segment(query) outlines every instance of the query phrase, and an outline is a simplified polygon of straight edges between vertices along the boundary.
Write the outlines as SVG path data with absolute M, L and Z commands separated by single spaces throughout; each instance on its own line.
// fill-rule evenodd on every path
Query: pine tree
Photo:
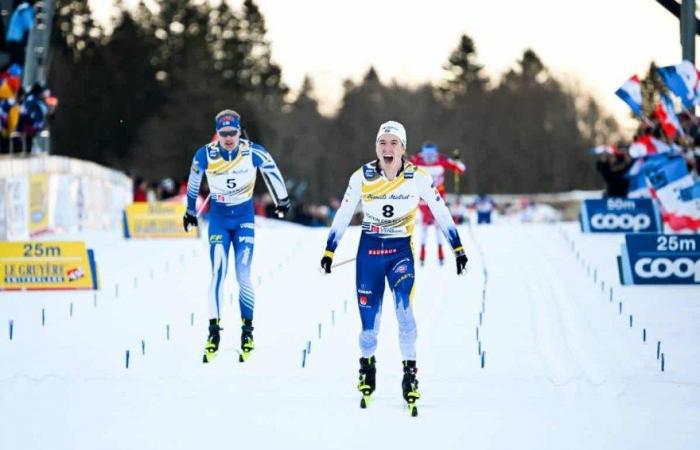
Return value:
M 270 44 L 266 39 L 267 32 L 263 16 L 254 0 L 245 0 L 243 6 L 243 15 L 241 23 L 241 34 L 246 53 L 243 59 L 245 66 L 241 73 L 243 86 L 247 94 L 255 99 L 262 99 L 268 106 L 279 107 L 283 101 L 284 97 L 288 92 L 288 88 L 282 83 L 281 74 L 281 68 L 276 64 L 272 62 Z
M 469 93 L 478 93 L 485 90 L 488 80 L 482 73 L 483 66 L 476 63 L 477 52 L 476 47 L 472 39 L 466 35 L 461 35 L 459 43 L 457 47 L 450 55 L 448 61 L 443 68 L 447 72 L 446 78 L 440 88 L 441 94 L 448 100 L 454 100 Z
M 97 119 L 104 106 L 108 92 L 104 91 L 106 74 L 103 69 L 104 61 L 100 49 L 104 39 L 104 31 L 93 19 L 88 0 L 58 0 L 56 4 L 50 50 L 50 66 L 48 83 L 54 93 L 60 99 L 60 106 L 52 123 L 52 153 L 78 157 L 104 163 L 108 158 L 100 150 L 98 140 L 101 131 L 97 124 Z

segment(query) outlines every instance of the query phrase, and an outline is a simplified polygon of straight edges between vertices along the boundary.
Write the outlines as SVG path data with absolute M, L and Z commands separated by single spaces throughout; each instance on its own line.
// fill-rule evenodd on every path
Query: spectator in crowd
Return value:
M 627 177 L 627 173 L 632 164 L 631 159 L 627 153 L 618 149 L 616 146 L 600 146 L 593 150 L 598 156 L 596 163 L 596 168 L 604 180 L 606 185 L 604 197 L 626 197 L 627 195 L 629 182 Z
M 158 194 L 159 192 L 158 198 L 161 200 L 168 200 L 178 195 L 178 189 L 175 182 L 172 178 L 165 178 L 158 184 Z
M 329 224 L 332 222 L 338 209 L 340 208 L 340 200 L 336 197 L 332 197 L 329 202 L 329 206 L 328 219 Z
M 24 0 L 15 9 L 12 14 L 9 21 L 6 37 L 6 46 L 10 56 L 10 64 L 15 64 L 24 65 L 25 55 L 25 50 L 27 45 L 29 32 L 34 23 L 35 15 L 33 4 L 33 0 Z
M 20 118 L 18 126 L 18 131 L 22 133 L 26 142 L 26 150 L 31 153 L 34 139 L 41 131 L 45 129 L 49 112 L 49 107 L 46 102 L 47 90 L 37 83 L 33 86 L 28 94 L 22 99 L 20 107 Z
M 134 189 L 133 202 L 147 202 L 147 196 L 148 184 L 143 177 L 137 177 L 134 181 Z

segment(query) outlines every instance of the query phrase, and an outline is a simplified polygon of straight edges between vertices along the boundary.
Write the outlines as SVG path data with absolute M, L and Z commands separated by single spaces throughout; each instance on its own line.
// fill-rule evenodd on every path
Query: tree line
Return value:
M 557 80 L 533 50 L 526 49 L 513 68 L 496 81 L 489 78 L 479 63 L 475 42 L 463 34 L 444 64 L 444 79 L 439 83 L 408 87 L 395 82 L 383 83 L 371 66 L 360 82 L 345 81 L 341 107 L 331 118 L 320 114 L 312 80 L 307 77 L 297 95 L 292 96 L 282 80 L 282 68 L 272 60 L 264 17 L 254 0 L 246 0 L 236 9 L 224 1 L 216 3 L 187 0 L 157 0 L 155 9 L 142 4 L 132 11 L 117 2 L 117 14 L 108 30 L 94 19 L 87 0 L 57 0 L 52 45 L 49 84 L 62 103 L 52 125 L 53 152 L 90 160 L 152 179 L 186 177 L 194 151 L 213 135 L 213 114 L 230 106 L 240 112 L 249 137 L 270 149 L 299 200 L 321 202 L 342 194 L 351 171 L 372 158 L 376 128 L 384 120 L 397 119 L 407 125 L 409 152 L 416 152 L 423 141 L 432 140 L 448 153 L 457 148 L 468 172 L 461 185 L 462 192 L 547 192 L 600 187 L 587 149 L 618 137 L 618 125 L 589 94 Z

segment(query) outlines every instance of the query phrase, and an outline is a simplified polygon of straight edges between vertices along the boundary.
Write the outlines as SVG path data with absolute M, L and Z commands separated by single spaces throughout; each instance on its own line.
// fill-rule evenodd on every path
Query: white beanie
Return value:
M 376 138 L 376 142 L 378 142 L 380 137 L 385 134 L 390 134 L 398 137 L 402 144 L 405 149 L 407 146 L 407 141 L 406 132 L 404 127 L 401 123 L 394 121 L 388 121 L 380 125 Z

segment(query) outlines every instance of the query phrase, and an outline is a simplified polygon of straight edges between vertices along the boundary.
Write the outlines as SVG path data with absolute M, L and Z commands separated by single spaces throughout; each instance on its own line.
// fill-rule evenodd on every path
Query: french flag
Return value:
M 630 106 L 635 115 L 640 116 L 642 115 L 642 101 L 640 80 L 637 75 L 634 75 L 625 82 L 615 93 L 617 96 Z
M 668 88 L 672 92 L 679 97 L 686 108 L 690 108 L 700 102 L 700 74 L 694 65 L 689 61 L 684 60 L 680 64 L 658 68 L 657 71 Z
M 648 135 L 643 135 L 638 138 L 630 145 L 629 149 L 629 153 L 631 157 L 635 159 L 658 153 L 657 152 L 657 147 L 656 146 L 657 140 Z
M 700 230 L 700 200 L 692 198 L 694 183 L 693 178 L 687 167 L 684 157 L 680 155 L 667 154 L 658 156 L 645 170 L 646 176 L 653 196 L 658 200 L 661 210 L 663 220 L 672 231 L 691 230 L 696 231 Z
M 667 96 L 661 93 L 660 97 L 660 101 L 657 105 L 655 111 L 658 119 L 666 136 L 672 139 L 678 134 L 684 135 L 682 128 L 674 110 L 673 101 Z

